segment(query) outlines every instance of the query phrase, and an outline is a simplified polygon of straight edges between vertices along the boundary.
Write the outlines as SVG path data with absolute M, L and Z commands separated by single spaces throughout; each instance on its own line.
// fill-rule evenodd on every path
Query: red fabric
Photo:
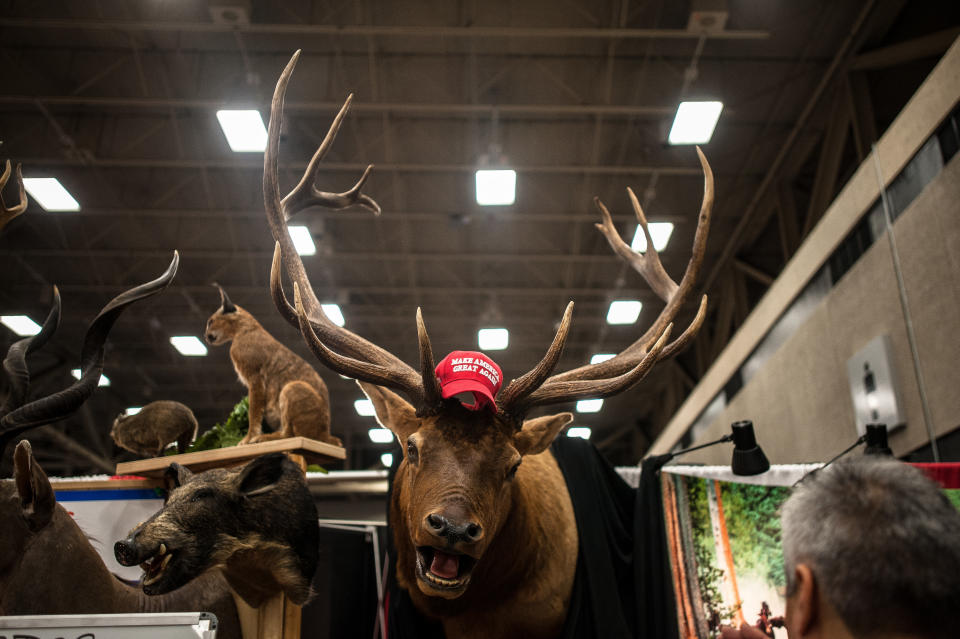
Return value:
M 917 463 L 911 464 L 921 470 L 932 480 L 940 484 L 943 489 L 960 489 L 960 462 L 951 462 L 949 463 Z
M 502 371 L 494 361 L 482 353 L 471 351 L 453 351 L 441 360 L 434 371 L 440 383 L 443 398 L 448 398 L 463 392 L 473 392 L 475 404 L 464 404 L 468 409 L 477 410 L 486 407 L 496 411 L 495 397 L 502 384 Z

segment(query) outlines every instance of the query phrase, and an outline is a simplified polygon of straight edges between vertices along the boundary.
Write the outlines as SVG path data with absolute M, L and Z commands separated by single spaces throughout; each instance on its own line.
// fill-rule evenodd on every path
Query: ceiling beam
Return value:
M 377 114 L 385 113 L 406 115 L 471 117 L 478 116 L 490 117 L 495 113 L 501 118 L 538 116 L 603 116 L 617 118 L 650 117 L 673 117 L 677 106 L 668 105 L 554 104 L 479 104 L 392 102 L 365 102 L 353 101 L 350 112 Z M 33 105 L 39 101 L 50 107 L 92 107 L 98 109 L 148 109 L 215 110 L 235 108 L 267 107 L 269 102 L 257 100 L 139 97 L 66 96 L 49 95 L 45 96 L 3 95 L 0 99 L 0 104 Z M 342 106 L 341 102 L 318 101 L 291 101 L 284 104 L 285 113 L 313 113 L 336 114 Z M 734 111 L 726 109 L 723 117 L 728 118 Z
M 600 216 L 595 213 L 561 212 L 535 212 L 513 208 L 504 213 L 481 211 L 470 213 L 462 211 L 392 211 L 382 217 L 362 214 L 346 217 L 343 211 L 315 207 L 303 215 L 311 220 L 322 219 L 356 222 L 368 221 L 372 223 L 389 222 L 404 219 L 411 221 L 440 222 L 444 223 L 461 220 L 465 226 L 472 220 L 499 219 L 505 215 L 509 216 L 511 223 L 520 224 L 597 222 Z M 226 218 L 264 219 L 265 215 L 263 208 L 248 209 L 236 208 L 227 209 L 163 208 L 91 208 L 83 207 L 80 211 L 68 213 L 70 217 L 116 217 L 140 220 L 148 218 L 177 218 L 222 220 Z M 690 222 L 689 216 L 655 213 L 647 215 L 650 222 L 671 222 L 677 227 Z M 632 226 L 636 224 L 636 215 L 610 212 L 615 223 L 628 223 Z
M 535 39 L 640 40 L 697 40 L 703 37 L 713 40 L 766 40 L 771 34 L 764 30 L 731 30 L 704 32 L 682 29 L 636 28 L 594 28 L 471 26 L 370 25 L 226 23 L 150 20 L 126 20 L 3 18 L 0 22 L 0 26 L 15 29 L 31 29 L 84 31 L 212 33 L 233 33 L 324 36 L 331 37 L 355 36 L 427 38 L 448 38 L 452 40 L 500 38 L 518 39 Z
M 414 254 L 382 252 L 337 252 L 322 256 L 324 263 L 338 262 L 355 262 L 374 263 L 378 261 L 405 261 L 409 259 L 422 262 L 468 262 L 475 263 L 520 262 L 541 264 L 566 263 L 603 263 L 620 264 L 619 258 L 613 254 L 578 254 L 574 255 L 563 253 L 534 254 L 530 253 L 491 253 L 482 251 L 477 253 L 460 253 L 418 252 Z M 0 251 L 0 257 L 61 258 L 125 259 L 130 258 L 170 258 L 171 251 L 164 249 L 14 249 Z M 246 250 L 241 252 L 232 250 L 190 249 L 181 251 L 191 258 L 224 260 L 248 257 L 269 262 L 273 256 L 273 251 Z M 661 259 L 665 259 L 661 251 Z
M 881 69 L 929 57 L 941 56 L 960 35 L 960 27 L 951 27 L 940 31 L 888 46 L 861 53 L 853 59 L 851 69 L 856 70 Z
M 57 166 L 93 168 L 126 169 L 166 169 L 199 170 L 214 169 L 239 171 L 244 170 L 263 172 L 263 160 L 236 160 L 193 158 L 174 159 L 86 157 L 82 159 L 59 157 L 25 157 L 17 161 L 28 167 L 53 167 Z M 650 166 L 630 165 L 626 166 L 560 165 L 511 165 L 518 172 L 534 174 L 577 175 L 644 175 L 656 172 L 662 175 L 702 178 L 703 173 L 699 166 L 682 167 L 678 166 Z M 431 173 L 474 173 L 478 167 L 475 163 L 464 164 L 396 163 L 381 162 L 374 165 L 378 172 Z M 361 173 L 367 168 L 367 163 L 335 162 L 324 162 L 323 171 L 343 171 Z M 308 162 L 279 162 L 279 170 L 304 172 Z

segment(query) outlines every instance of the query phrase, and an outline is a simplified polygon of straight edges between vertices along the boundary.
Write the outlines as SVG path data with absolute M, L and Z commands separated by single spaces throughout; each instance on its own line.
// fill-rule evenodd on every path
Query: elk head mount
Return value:
M 540 538 L 540 546 L 523 547 L 529 540 L 504 531 L 508 528 L 539 526 L 562 528 L 573 524 L 563 479 L 546 450 L 560 429 L 573 418 L 569 413 L 525 420 L 530 409 L 585 398 L 605 398 L 632 388 L 644 378 L 656 362 L 671 357 L 689 344 L 703 323 L 706 311 L 705 295 L 691 324 L 671 341 L 674 318 L 691 295 L 704 258 L 713 200 L 713 175 L 703 153 L 697 149 L 704 174 L 704 192 L 691 258 L 679 284 L 666 273 L 650 238 L 644 214 L 632 190 L 627 191 L 649 247 L 646 253 L 635 253 L 619 235 L 605 206 L 595 198 L 602 220 L 596 225 L 618 256 L 631 265 L 665 303 L 663 311 L 642 336 L 610 360 L 553 374 L 571 326 L 573 302 L 569 303 L 546 355 L 532 370 L 512 380 L 500 394 L 494 411 L 468 411 L 455 399 L 442 399 L 429 336 L 419 308 L 416 317 L 420 359 L 418 371 L 377 345 L 331 322 L 323 313 L 286 227 L 290 216 L 311 204 L 341 209 L 356 203 L 379 214 L 377 203 L 359 192 L 373 168 L 371 164 L 353 188 L 341 194 L 325 193 L 313 187 L 319 165 L 338 132 L 351 101 L 348 97 L 298 185 L 282 199 L 278 182 L 278 158 L 284 94 L 300 52 L 296 52 L 282 73 L 273 96 L 263 179 L 266 214 L 276 243 L 271 273 L 271 292 L 279 312 L 300 330 L 308 346 L 320 361 L 340 374 L 355 378 L 374 403 L 380 423 L 394 432 L 405 451 L 394 486 L 390 516 L 398 548 L 398 581 L 413 594 L 416 604 L 441 616 L 465 609 L 466 600 L 478 600 L 468 589 L 471 579 L 494 585 L 505 600 L 517 586 L 504 577 L 528 569 L 518 547 L 542 556 L 569 552 L 569 542 Z M 294 305 L 290 304 L 282 288 L 282 269 L 293 283 Z M 553 579 L 572 581 L 572 573 L 557 567 Z M 519 567 L 506 567 L 505 556 L 519 560 Z M 573 553 L 576 549 L 576 532 L 573 526 Z

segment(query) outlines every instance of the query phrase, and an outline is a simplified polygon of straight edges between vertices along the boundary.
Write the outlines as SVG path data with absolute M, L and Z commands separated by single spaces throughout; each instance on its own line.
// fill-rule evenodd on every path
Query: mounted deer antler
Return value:
M 39 333 L 14 343 L 8 350 L 3 366 L 11 384 L 11 394 L 0 410 L 0 457 L 4 452 L 8 443 L 28 429 L 55 422 L 72 414 L 89 398 L 98 384 L 103 368 L 106 340 L 113 325 L 126 307 L 133 303 L 161 292 L 169 285 L 176 273 L 180 255 L 175 251 L 170 265 L 159 278 L 126 291 L 111 300 L 92 321 L 86 332 L 81 353 L 81 377 L 69 387 L 54 394 L 25 403 L 29 389 L 30 379 L 25 357 L 46 343 L 56 330 L 60 319 L 60 295 L 55 286 L 52 308 Z
M 631 382 L 613 383 L 618 378 L 637 368 L 652 356 L 657 361 L 671 357 L 684 349 L 697 334 L 706 316 L 707 296 L 703 296 L 697 313 L 690 325 L 677 339 L 668 344 L 661 344 L 664 334 L 668 333 L 676 316 L 692 292 L 704 258 L 714 196 L 713 173 L 701 149 L 696 148 L 704 174 L 704 193 L 695 234 L 692 255 L 679 285 L 664 270 L 649 233 L 646 219 L 639 202 L 632 189 L 626 190 L 647 242 L 647 252 L 637 253 L 624 241 L 614 227 L 610 213 L 598 198 L 593 199 L 604 220 L 595 225 L 605 237 L 615 253 L 634 268 L 666 304 L 658 317 L 642 336 L 613 358 L 600 363 L 584 366 L 552 376 L 531 390 L 522 378 L 513 382 L 504 390 L 498 403 L 505 412 L 525 413 L 530 407 L 578 398 L 610 396 L 628 388 L 642 379 L 650 365 Z M 566 331 L 562 322 L 558 336 Z
M 11 165 L 9 160 L 7 160 L 2 174 L 0 174 L 0 231 L 4 226 L 26 210 L 28 203 L 21 172 L 21 166 L 18 162 L 16 166 L 16 180 L 19 187 L 19 204 L 12 207 L 7 207 L 2 195 L 2 190 L 6 185 L 11 174 Z
M 437 414 L 442 404 L 430 342 L 419 308 L 416 315 L 420 350 L 420 373 L 384 349 L 329 321 L 322 312 L 288 232 L 285 221 L 306 202 L 341 208 L 355 202 L 377 211 L 370 199 L 358 193 L 371 170 L 369 166 L 356 186 L 341 197 L 321 199 L 302 195 L 302 190 L 313 180 L 318 164 L 335 137 L 350 102 L 348 98 L 294 192 L 281 201 L 277 180 L 279 137 L 285 91 L 300 52 L 296 52 L 280 76 L 273 98 L 264 167 L 264 195 L 267 214 L 276 243 L 271 273 L 271 291 L 276 305 L 285 319 L 297 325 L 314 354 L 331 369 L 354 378 L 398 390 L 409 398 L 420 416 Z M 589 397 L 607 397 L 623 391 L 638 383 L 660 359 L 673 355 L 686 346 L 699 329 L 706 314 L 706 296 L 692 324 L 673 342 L 669 342 L 675 317 L 691 293 L 704 256 L 713 197 L 713 176 L 704 155 L 697 149 L 705 175 L 704 196 L 695 237 L 693 255 L 679 286 L 666 273 L 650 240 L 645 218 L 633 192 L 628 191 L 649 245 L 646 254 L 634 253 L 618 235 L 607 210 L 597 199 L 596 203 L 605 220 L 599 226 L 616 253 L 632 265 L 667 304 L 659 317 L 642 336 L 613 359 L 551 376 L 562 352 L 570 327 L 573 303 L 569 302 L 553 342 L 541 362 L 529 372 L 509 383 L 498 401 L 498 414 L 518 427 L 529 408 Z M 295 306 L 291 306 L 282 289 L 281 266 L 293 282 Z
M 282 315 L 301 330 L 312 350 L 326 365 L 343 374 L 400 390 L 424 411 L 433 411 L 440 402 L 439 385 L 434 374 L 434 363 L 428 336 L 418 312 L 418 333 L 421 339 L 421 373 L 417 372 L 394 355 L 330 321 L 323 312 L 310 284 L 301 260 L 289 235 L 286 222 L 293 214 L 311 205 L 340 209 L 357 204 L 379 215 L 380 207 L 374 200 L 360 192 L 373 167 L 369 165 L 356 185 L 344 193 L 332 194 L 317 190 L 313 185 L 319 165 L 335 138 L 352 100 L 352 95 L 348 97 L 309 164 L 299 184 L 281 201 L 278 180 L 278 157 L 283 104 L 286 88 L 300 53 L 296 51 L 278 80 L 271 106 L 271 116 L 268 129 L 268 146 L 264 156 L 264 173 L 263 180 L 265 209 L 276 244 L 271 273 L 271 290 L 276 304 Z M 291 306 L 283 294 L 280 271 L 281 264 L 301 297 L 297 310 Z M 331 348 L 347 355 L 334 353 Z

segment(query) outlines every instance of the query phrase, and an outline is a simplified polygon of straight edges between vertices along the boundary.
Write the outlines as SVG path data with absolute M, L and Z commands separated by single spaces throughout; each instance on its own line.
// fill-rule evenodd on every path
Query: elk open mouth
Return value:
M 453 553 L 428 546 L 419 546 L 417 550 L 417 576 L 433 588 L 441 590 L 459 590 L 465 588 L 469 581 L 472 570 L 476 564 L 476 560 L 468 555 L 460 553 Z
M 144 572 L 142 584 L 148 586 L 157 582 L 163 575 L 163 573 L 172 559 L 173 553 L 169 552 L 165 544 L 161 543 L 156 553 L 152 556 L 144 561 L 140 565 Z

